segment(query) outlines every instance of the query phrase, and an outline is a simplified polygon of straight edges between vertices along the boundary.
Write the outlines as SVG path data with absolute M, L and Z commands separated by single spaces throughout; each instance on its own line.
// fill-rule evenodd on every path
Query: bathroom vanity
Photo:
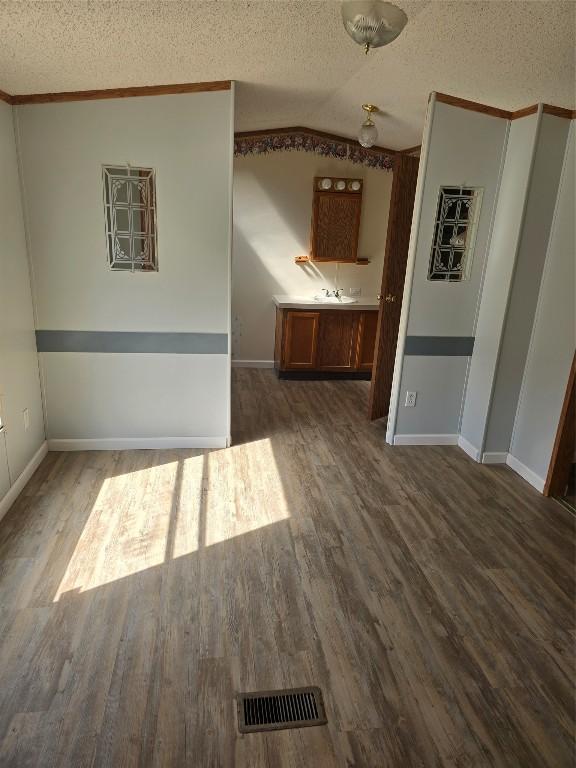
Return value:
M 342 301 L 332 301 L 286 296 L 273 296 L 276 307 L 275 357 L 275 368 L 280 378 L 351 378 L 371 379 L 378 315 L 378 302 L 376 298 L 354 302 L 344 297 Z

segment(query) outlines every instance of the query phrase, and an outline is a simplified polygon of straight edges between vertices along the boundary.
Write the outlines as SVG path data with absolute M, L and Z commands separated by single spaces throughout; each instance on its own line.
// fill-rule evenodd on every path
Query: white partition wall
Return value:
M 427 115 L 427 139 L 421 160 L 419 187 L 415 209 L 407 275 L 407 284 L 402 311 L 400 347 L 405 352 L 397 361 L 395 376 L 397 407 L 392 409 L 388 435 L 396 444 L 457 442 L 463 397 L 475 330 L 477 308 L 508 130 L 508 120 L 433 101 Z M 435 218 L 440 186 L 480 186 L 483 191 L 474 255 L 468 280 L 459 283 L 433 282 L 427 279 L 430 254 L 434 236 Z M 404 407 L 406 391 L 417 391 L 416 408 Z
M 11 485 L 10 473 L 8 465 L 5 430 L 0 428 L 0 504 L 7 498 Z M 4 503 L 5 510 L 7 512 L 8 504 Z M 0 512 L 0 518 L 2 515 Z
M 561 182 L 556 204 L 537 307 L 522 384 L 508 459 L 508 463 L 541 491 L 544 486 L 576 343 L 576 247 L 574 213 L 576 209 L 575 178 L 576 168 L 575 129 L 573 120 L 565 156 Z
M 233 90 L 172 95 L 18 106 L 17 115 L 37 314 L 37 335 L 46 405 L 47 434 L 51 448 L 225 446 L 230 434 L 229 365 L 231 201 L 233 137 Z M 107 263 L 102 174 L 102 164 L 154 168 L 156 181 L 158 241 L 158 272 L 112 272 Z
M 44 427 L 34 329 L 34 322 L 19 179 L 12 106 L 0 101 L 0 417 L 3 427 L 0 433 L 0 517 L 4 514 L 37 465 L 45 451 Z
M 538 295 L 560 177 L 569 123 L 566 119 L 540 113 L 512 121 L 485 280 L 463 416 L 461 434 L 474 458 L 483 456 L 486 461 L 504 460 L 508 451 Z
M 542 491 L 574 348 L 574 159 L 566 150 L 571 121 L 542 105 L 530 115 L 512 119 L 432 100 L 428 113 L 415 208 L 387 439 L 396 444 L 459 444 L 474 460 L 489 463 L 507 462 Z M 484 193 L 472 268 L 466 282 L 428 282 L 427 269 L 433 237 L 436 202 L 440 185 L 483 187 Z M 406 392 L 417 392 L 416 407 L 405 407 Z
M 505 160 L 495 213 L 491 242 L 478 318 L 474 349 L 463 410 L 461 429 L 462 442 L 475 459 L 479 459 L 482 449 L 510 291 L 525 214 L 526 203 L 541 115 L 537 113 L 512 122 L 509 131 Z

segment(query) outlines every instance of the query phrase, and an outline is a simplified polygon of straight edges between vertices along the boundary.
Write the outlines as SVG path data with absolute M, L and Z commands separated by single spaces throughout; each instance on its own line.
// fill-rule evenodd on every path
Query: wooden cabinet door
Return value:
M 377 326 L 378 320 L 378 311 L 364 311 L 360 313 L 358 332 L 358 338 L 356 366 L 358 370 L 371 370 L 373 365 Z
M 357 340 L 359 313 L 351 310 L 338 310 L 334 311 L 322 310 L 320 318 L 320 322 L 318 343 L 317 366 L 318 370 L 330 370 L 334 371 L 349 370 L 354 370 L 356 365 L 357 347 Z
M 312 369 L 316 368 L 319 319 L 319 312 L 289 311 L 286 314 L 284 333 L 283 368 L 290 369 Z
M 357 259 L 358 242 L 362 201 L 360 195 L 350 195 L 343 193 L 317 193 L 314 200 L 311 241 L 311 258 L 315 261 L 348 262 L 354 263 Z

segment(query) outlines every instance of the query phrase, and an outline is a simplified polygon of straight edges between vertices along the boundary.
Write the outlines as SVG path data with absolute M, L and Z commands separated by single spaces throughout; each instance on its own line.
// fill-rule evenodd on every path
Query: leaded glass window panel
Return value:
M 434 281 L 459 282 L 469 277 L 473 254 L 477 223 L 481 202 L 482 188 L 444 186 L 440 188 L 435 224 L 434 237 L 430 258 L 428 273 L 428 280 Z
M 158 271 L 157 250 L 156 205 L 155 175 L 154 169 L 119 166 L 103 166 L 103 177 L 107 248 L 109 265 L 112 270 L 135 271 Z

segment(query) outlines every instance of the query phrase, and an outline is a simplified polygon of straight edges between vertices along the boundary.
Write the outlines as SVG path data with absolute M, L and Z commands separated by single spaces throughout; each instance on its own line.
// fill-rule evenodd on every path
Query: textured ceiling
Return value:
M 339 1 L 286 0 L 182 2 L 99 2 L 53 2 L 0 2 L 0 89 L 16 94 L 228 79 L 237 80 L 236 130 L 301 125 L 353 136 L 361 120 L 360 104 L 370 100 L 385 111 L 377 118 L 381 144 L 401 149 L 419 143 L 428 93 L 434 90 L 512 110 L 540 101 L 570 108 L 575 107 L 575 3 L 515 1 L 397 2 L 410 16 L 406 29 L 393 44 L 366 55 L 346 34 L 341 23 Z

